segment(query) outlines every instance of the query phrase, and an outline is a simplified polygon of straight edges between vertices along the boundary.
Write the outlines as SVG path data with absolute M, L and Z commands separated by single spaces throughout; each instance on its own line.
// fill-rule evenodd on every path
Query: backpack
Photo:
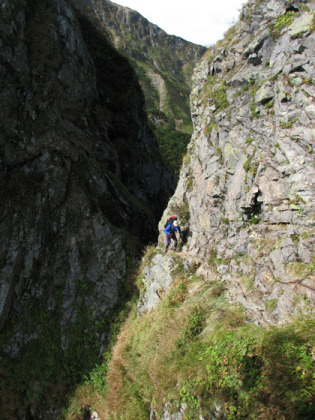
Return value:
M 172 216 L 168 218 L 164 226 L 165 229 L 168 225 L 173 225 L 174 221 L 178 219 L 177 218 L 176 216 Z

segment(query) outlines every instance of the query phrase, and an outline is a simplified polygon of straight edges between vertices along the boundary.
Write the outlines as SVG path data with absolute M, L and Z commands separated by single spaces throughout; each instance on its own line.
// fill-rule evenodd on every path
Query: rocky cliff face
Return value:
M 108 364 L 107 360 L 89 377 L 86 394 L 79 392 L 67 418 L 84 418 L 84 410 L 96 409 L 101 418 L 243 418 L 313 418 L 314 322 L 311 318 L 299 319 L 294 315 L 314 313 L 314 273 L 314 4 L 309 1 L 249 1 L 242 11 L 240 22 L 227 33 L 225 39 L 210 50 L 195 71 L 191 98 L 194 132 L 176 190 L 160 223 L 160 233 L 167 215 L 177 213 L 185 235 L 181 253 L 162 254 L 162 247 L 149 251 L 139 281 L 143 283 L 137 315 L 129 317 Z M 125 279 L 142 240 L 151 240 L 155 218 L 163 204 L 163 192 L 172 182 L 160 159 L 153 136 L 147 127 L 139 85 L 127 61 L 109 45 L 103 31 L 82 10 L 74 12 L 65 0 L 5 0 L 1 5 L 1 186 L 5 199 L 1 204 L 1 366 L 1 405 L 5 418 L 58 418 L 70 390 L 92 369 L 108 338 L 111 319 L 116 318 L 115 303 L 124 299 Z M 281 328 L 292 317 L 294 322 Z M 107 377 L 107 395 L 103 387 Z
M 226 33 L 225 38 L 207 52 L 194 74 L 191 103 L 194 131 L 182 168 L 177 188 L 160 222 L 160 245 L 147 251 L 138 281 L 142 284 L 140 301 L 124 327 L 113 352 L 107 375 L 108 385 L 105 404 L 99 404 L 99 394 L 91 402 L 102 418 L 203 419 L 298 419 L 313 418 L 315 413 L 312 381 L 315 360 L 314 335 L 315 280 L 314 276 L 315 196 L 314 144 L 315 92 L 314 52 L 315 46 L 314 1 L 254 0 L 244 5 L 239 22 Z M 184 232 L 180 252 L 164 251 L 164 223 L 171 214 L 178 215 Z
M 156 224 L 173 186 L 172 177 L 162 162 L 155 139 L 147 124 L 142 93 L 135 74 L 128 61 L 117 52 L 84 14 L 75 13 L 66 0 L 6 0 L 1 2 L 0 71 L 1 75 L 0 140 L 1 147 L 0 178 L 2 197 L 0 209 L 1 254 L 0 267 L 1 375 L 3 379 L 0 399 L 6 418 L 19 418 L 28 412 L 36 417 L 45 409 L 61 404 L 69 390 L 93 364 L 109 336 L 108 316 L 116 305 L 128 268 L 144 243 L 156 237 Z M 47 413 L 39 418 L 49 418 Z M 54 383 L 54 392 L 49 391 Z
M 185 216 L 188 238 L 183 250 L 191 256 L 201 257 L 216 269 L 213 277 L 220 276 L 228 286 L 231 299 L 241 302 L 250 316 L 258 322 L 282 323 L 288 316 L 314 306 L 314 200 L 314 120 L 315 116 L 314 59 L 315 36 L 314 31 L 314 6 L 312 2 L 287 1 L 250 1 L 243 9 L 240 22 L 230 29 L 223 40 L 210 49 L 195 71 L 191 101 L 194 131 L 175 194 L 171 200 L 165 215 L 176 212 Z

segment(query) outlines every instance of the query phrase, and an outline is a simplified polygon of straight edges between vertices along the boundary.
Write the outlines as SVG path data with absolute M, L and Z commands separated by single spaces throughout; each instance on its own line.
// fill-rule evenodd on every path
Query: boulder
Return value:
M 267 103 L 274 98 L 274 91 L 273 86 L 269 83 L 267 82 L 258 90 L 255 96 L 255 99 L 256 103 L 259 103 L 263 105 Z
M 293 38 L 297 37 L 306 32 L 310 30 L 313 23 L 314 17 L 312 13 L 303 13 L 299 18 L 295 19 L 293 23 L 290 25 L 289 29 L 289 33 L 292 38 Z

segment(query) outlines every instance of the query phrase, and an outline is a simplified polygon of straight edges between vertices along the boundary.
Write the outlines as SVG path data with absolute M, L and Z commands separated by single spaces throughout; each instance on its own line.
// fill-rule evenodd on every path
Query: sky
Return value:
M 238 20 L 241 7 L 247 0 L 113 0 L 113 2 L 128 7 L 137 11 L 151 22 L 157 25 L 164 30 L 170 35 L 175 35 L 183 38 L 188 41 L 207 46 L 212 44 L 221 39 L 230 26 Z

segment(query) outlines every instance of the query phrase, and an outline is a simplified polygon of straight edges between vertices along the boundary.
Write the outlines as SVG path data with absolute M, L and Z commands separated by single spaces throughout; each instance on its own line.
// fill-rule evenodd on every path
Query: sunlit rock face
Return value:
M 315 230 L 314 207 L 315 197 L 314 148 L 315 86 L 314 56 L 315 38 L 313 20 L 314 6 L 313 2 L 249 1 L 242 10 L 239 23 L 230 29 L 223 40 L 210 49 L 195 71 L 191 99 L 191 109 L 194 126 L 194 133 L 185 159 L 177 189 L 163 218 L 174 212 L 190 217 L 186 225 L 188 237 L 184 252 L 216 262 L 218 274 L 227 284 L 231 299 L 241 302 L 250 316 L 258 322 L 281 323 L 291 314 L 309 310 L 314 304 L 314 238 Z

